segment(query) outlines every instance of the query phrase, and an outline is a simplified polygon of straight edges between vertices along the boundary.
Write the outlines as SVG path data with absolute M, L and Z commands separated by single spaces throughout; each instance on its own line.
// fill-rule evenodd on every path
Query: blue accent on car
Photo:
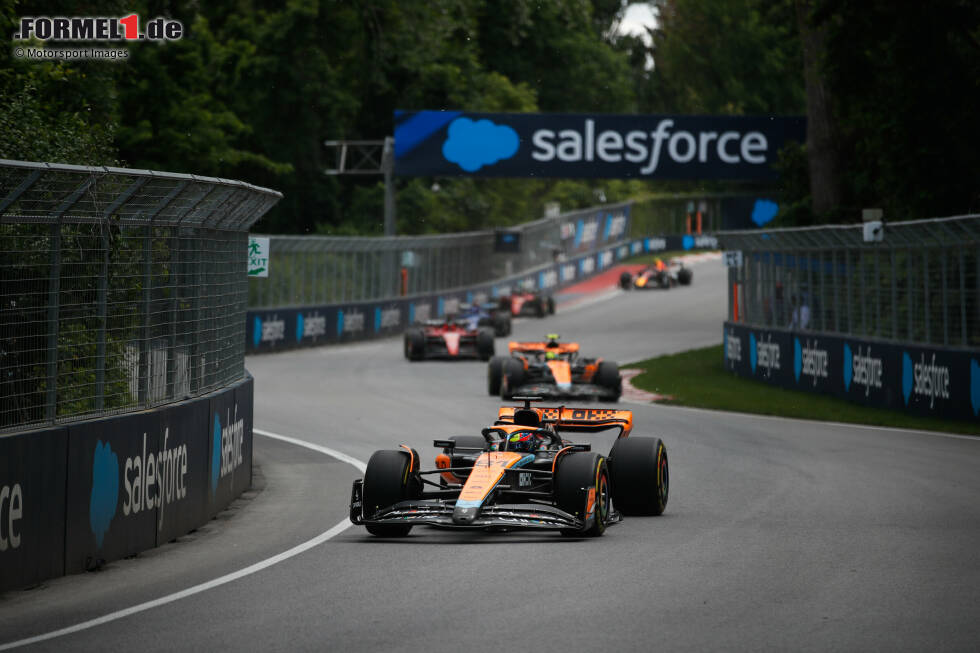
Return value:
M 344 310 L 338 310 L 337 319 L 337 336 L 339 337 L 343 335 L 344 325 Z
M 798 382 L 800 377 L 802 365 L 802 350 L 800 342 L 798 338 L 794 338 L 794 373 L 796 381 Z
M 750 361 L 752 373 L 754 374 L 756 370 L 757 362 L 757 354 L 756 339 L 754 333 L 750 333 Z
M 695 240 L 693 236 L 689 235 L 684 235 L 682 239 L 682 246 L 684 250 L 689 250 L 693 248 L 695 244 Z
M 219 415 L 215 412 L 213 426 L 213 437 L 210 476 L 210 488 L 213 495 L 216 491 L 220 477 L 221 455 L 221 424 Z
M 756 199 L 751 216 L 751 220 L 757 225 L 761 227 L 773 220 L 777 214 L 779 208 L 777 203 L 766 199 Z
M 304 317 L 302 313 L 298 313 L 297 316 L 296 330 L 295 331 L 296 341 L 299 342 L 302 340 L 304 331 Z
M 96 540 L 96 545 L 98 549 L 102 548 L 104 537 L 108 530 L 117 508 L 119 484 L 119 470 L 118 457 L 112 450 L 108 442 L 104 443 L 100 440 L 96 444 L 93 458 L 92 477 L 92 486 L 90 498 L 90 526 Z
M 905 404 L 908 405 L 914 381 L 914 369 L 912 361 L 907 352 L 903 352 L 902 356 L 903 366 L 902 388 Z
M 262 320 L 257 316 L 255 316 L 253 324 L 253 346 L 258 347 L 261 341 L 262 333 Z
M 462 111 L 420 111 L 407 120 L 397 125 L 395 129 L 395 158 L 400 158 L 412 151 L 425 140 L 437 132 L 460 115 Z
M 491 165 L 514 156 L 517 152 L 520 140 L 515 130 L 505 125 L 498 125 L 487 119 L 474 121 L 467 118 L 458 118 L 449 123 L 448 136 L 442 147 L 443 157 L 468 172 L 474 172 L 485 166 Z
M 971 359 L 970 364 L 971 370 L 970 374 L 971 378 L 971 402 L 975 417 L 980 411 L 980 363 L 973 359 Z
M 852 351 L 849 345 L 845 343 L 843 347 L 843 371 L 845 391 L 848 391 L 853 377 L 853 356 Z

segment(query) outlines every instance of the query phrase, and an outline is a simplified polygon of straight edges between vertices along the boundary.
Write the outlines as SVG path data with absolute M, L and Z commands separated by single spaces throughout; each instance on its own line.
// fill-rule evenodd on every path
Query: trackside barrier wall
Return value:
M 524 288 L 551 292 L 592 277 L 618 262 L 637 254 L 679 250 L 717 249 L 717 239 L 706 235 L 653 237 L 633 240 L 586 255 L 532 269 L 521 274 L 492 282 L 448 290 L 441 293 L 415 295 L 410 297 L 362 302 L 341 303 L 262 310 L 248 310 L 246 323 L 247 352 L 254 353 L 397 335 L 409 324 L 442 317 L 456 312 L 461 303 L 482 303 Z
M 980 350 L 899 343 L 821 332 L 802 332 L 784 329 L 758 328 L 726 321 L 723 336 L 725 368 L 745 378 L 750 378 L 788 389 L 803 390 L 829 395 L 871 406 L 899 410 L 911 414 L 956 420 L 975 421 L 980 413 Z
M 47 578 L 78 572 L 166 543 L 207 522 L 250 485 L 252 468 L 252 428 L 253 380 L 249 379 L 204 397 L 151 410 L 0 437 L 0 591 L 28 587 Z

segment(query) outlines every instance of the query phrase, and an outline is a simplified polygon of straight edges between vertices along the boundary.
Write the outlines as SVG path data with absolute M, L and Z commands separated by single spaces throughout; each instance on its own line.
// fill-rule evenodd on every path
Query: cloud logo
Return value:
M 338 310 L 337 323 L 337 333 L 338 337 L 342 336 L 344 328 L 344 314 L 343 310 Z
M 970 374 L 971 378 L 971 402 L 975 417 L 980 411 L 980 364 L 975 360 L 971 358 L 971 370 Z
M 119 468 L 117 455 L 111 450 L 109 443 L 103 443 L 100 439 L 96 445 L 93 461 L 92 478 L 92 488 L 90 498 L 90 527 L 96 539 L 97 548 L 101 549 L 105 535 L 108 530 L 117 508 L 119 483 Z
M 845 343 L 843 349 L 843 370 L 845 391 L 848 391 L 853 377 L 853 357 L 851 349 L 848 344 Z
M 761 227 L 773 220 L 778 212 L 778 204 L 772 201 L 764 199 L 757 199 L 754 204 L 751 219 L 757 226 Z
M 487 119 L 475 121 L 465 118 L 457 118 L 448 126 L 448 138 L 443 145 L 442 152 L 446 160 L 455 163 L 468 172 L 474 172 L 486 165 L 491 165 L 501 160 L 511 158 L 518 150 L 519 138 L 515 130 L 505 125 L 498 125 Z
M 752 373 L 754 374 L 756 370 L 757 362 L 757 352 L 756 339 L 754 333 L 750 333 L 750 361 Z
M 800 377 L 802 365 L 802 350 L 800 342 L 798 338 L 794 338 L 794 373 L 796 381 L 798 382 Z
M 374 328 L 375 332 L 381 332 L 382 312 L 380 307 L 376 307 L 374 313 Z
M 219 416 L 216 412 L 214 417 L 213 438 L 211 461 L 211 467 L 210 486 L 212 494 L 216 491 L 220 477 L 221 451 L 221 424 Z
M 908 404 L 912 389 L 914 380 L 914 375 L 913 364 L 907 352 L 903 352 L 902 358 L 903 362 L 903 367 L 902 386 L 904 399 L 906 406 Z
M 415 321 L 415 304 L 413 303 L 409 305 L 409 310 L 408 323 L 412 325 Z
M 695 244 L 695 240 L 693 236 L 689 235 L 684 235 L 682 239 L 682 246 L 684 250 L 689 250 L 693 248 Z
M 262 332 L 262 321 L 257 315 L 254 320 L 253 327 L 253 344 L 256 348 L 260 344 L 261 340 Z
M 300 342 L 302 339 L 304 331 L 304 317 L 302 313 L 298 313 L 297 318 L 296 329 L 295 333 L 297 342 Z

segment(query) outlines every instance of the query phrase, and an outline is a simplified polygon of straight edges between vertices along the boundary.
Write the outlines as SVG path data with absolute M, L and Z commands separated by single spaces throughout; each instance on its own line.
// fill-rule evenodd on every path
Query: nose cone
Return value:
M 566 390 L 571 389 L 571 372 L 570 365 L 567 361 L 559 360 L 554 360 L 547 363 L 553 377 L 556 385 L 559 389 Z
M 468 525 L 474 522 L 478 515 L 479 507 L 467 507 L 457 505 L 454 509 L 452 518 L 454 523 L 461 525 Z

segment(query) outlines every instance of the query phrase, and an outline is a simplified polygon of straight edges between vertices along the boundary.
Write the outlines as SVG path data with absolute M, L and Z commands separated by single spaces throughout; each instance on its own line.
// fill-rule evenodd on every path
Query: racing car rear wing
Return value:
M 633 424 L 632 411 L 600 408 L 581 408 L 530 406 L 521 407 L 503 406 L 498 411 L 498 423 L 514 423 L 515 413 L 520 410 L 532 410 L 537 412 L 543 424 L 553 424 L 556 430 L 571 432 L 598 432 L 617 427 L 621 430 L 619 437 L 626 437 L 630 434 Z
M 524 342 L 510 341 L 508 344 L 508 351 L 511 352 L 517 351 L 522 352 L 536 352 L 553 351 L 557 353 L 574 353 L 579 351 L 579 343 L 558 343 L 557 345 L 544 342 Z

